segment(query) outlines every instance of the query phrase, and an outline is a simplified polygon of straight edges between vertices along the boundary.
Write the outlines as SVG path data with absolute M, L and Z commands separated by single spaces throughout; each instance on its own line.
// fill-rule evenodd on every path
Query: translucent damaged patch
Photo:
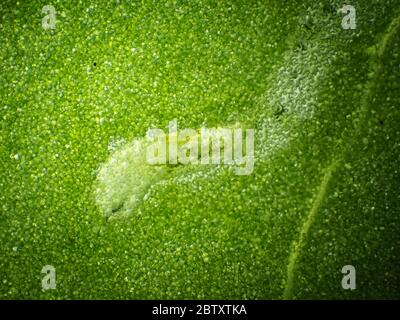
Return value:
M 95 188 L 95 194 L 96 202 L 106 216 L 109 217 L 113 215 L 129 214 L 134 207 L 142 200 L 147 191 L 150 186 L 161 179 L 167 172 L 168 168 L 165 166 L 152 166 L 147 163 L 146 158 L 146 149 L 147 143 L 145 138 L 135 139 L 131 142 L 115 150 L 108 161 L 101 166 L 98 173 Z
M 337 16 L 328 16 L 321 12 L 321 7 L 317 5 L 317 9 L 309 7 L 307 19 L 301 22 L 302 26 L 300 31 L 294 33 L 287 40 L 292 49 L 287 51 L 282 65 L 278 66 L 274 74 L 269 78 L 270 82 L 264 96 L 260 101 L 260 110 L 267 115 L 258 120 L 256 141 L 260 141 L 256 149 L 256 156 L 261 159 L 271 156 L 275 151 L 286 146 L 289 142 L 294 123 L 300 124 L 302 121 L 313 118 L 320 102 L 318 99 L 320 91 L 328 81 L 330 72 L 333 72 L 334 61 L 340 58 L 340 53 L 332 39 L 342 30 L 337 27 Z M 318 36 L 309 31 L 310 27 L 304 26 L 309 23 L 320 31 Z M 324 17 L 317 20 L 311 21 L 309 17 Z M 278 121 L 283 117 L 286 121 Z
M 307 50 L 303 50 L 295 53 L 289 57 L 287 62 L 278 71 L 278 75 L 272 90 L 268 93 L 269 102 L 273 105 L 276 110 L 276 116 L 285 113 L 292 115 L 300 119 L 308 119 L 312 117 L 317 105 L 316 93 L 325 76 L 327 68 L 330 64 L 329 57 L 333 55 L 327 48 L 320 47 L 314 44 L 308 47 Z
M 257 139 L 260 143 L 256 149 L 256 155 L 264 159 L 266 155 L 271 156 L 276 150 L 286 146 L 289 142 L 289 138 L 293 123 L 300 123 L 305 120 L 313 117 L 318 104 L 317 98 L 321 84 L 326 77 L 327 72 L 330 61 L 327 57 L 332 55 L 328 48 L 321 48 L 316 45 L 308 47 L 306 50 L 290 52 L 286 58 L 283 65 L 277 69 L 276 75 L 272 78 L 273 82 L 265 94 L 264 101 L 261 100 L 261 105 L 267 104 L 272 112 L 267 112 L 267 116 L 262 118 L 259 122 L 257 128 Z M 282 116 L 289 118 L 289 122 L 276 121 Z
M 140 202 L 147 200 L 150 196 L 155 185 L 160 186 L 170 183 L 179 183 L 191 181 L 195 178 L 203 178 L 218 172 L 217 168 L 222 167 L 222 163 L 219 165 L 209 162 L 209 165 L 200 165 L 200 153 L 197 155 L 196 164 L 183 165 L 179 162 L 175 164 L 170 164 L 169 153 L 167 151 L 166 164 L 149 164 L 148 154 L 149 147 L 154 145 L 154 140 L 147 137 L 134 139 L 131 143 L 125 144 L 124 140 L 118 141 L 112 138 L 108 149 L 112 153 L 108 161 L 99 168 L 95 185 L 95 195 L 96 203 L 107 217 L 116 216 L 121 216 L 130 214 Z M 210 144 L 208 157 L 211 162 L 212 154 L 219 149 L 221 154 L 224 154 L 225 144 L 218 145 Z M 165 138 L 166 144 L 165 149 L 170 151 L 169 144 L 172 139 L 176 139 L 176 133 L 172 134 L 166 134 Z M 193 130 L 193 134 L 189 140 L 193 139 L 200 143 L 201 134 L 199 130 Z M 188 143 L 187 140 L 178 141 L 177 146 L 178 150 Z M 239 164 L 233 167 L 233 173 L 236 173 L 235 169 L 242 168 L 244 164 Z M 243 155 L 246 163 L 247 156 L 244 149 Z M 228 129 L 239 128 L 239 124 Z M 224 128 L 215 128 L 217 130 Z
M 299 31 L 294 33 L 288 37 L 287 41 L 292 49 L 288 51 L 283 64 L 277 71 L 277 75 L 273 78 L 273 84 L 269 89 L 266 95 L 269 104 L 273 107 L 275 116 L 279 116 L 283 114 L 288 114 L 300 120 L 310 119 L 313 115 L 318 106 L 317 93 L 326 79 L 330 71 L 332 71 L 333 62 L 338 58 L 338 53 L 337 45 L 333 39 L 340 36 L 341 28 L 337 28 L 337 15 L 326 15 L 321 6 L 317 4 L 315 6 L 307 9 L 307 15 L 299 23 Z M 314 27 L 319 33 L 313 32 Z

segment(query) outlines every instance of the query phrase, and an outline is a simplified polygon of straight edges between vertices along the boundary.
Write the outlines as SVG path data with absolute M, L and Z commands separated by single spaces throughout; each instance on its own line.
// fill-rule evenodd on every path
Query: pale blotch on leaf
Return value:
M 107 217 L 115 215 L 122 215 L 129 214 L 143 198 L 150 186 L 161 179 L 167 171 L 167 168 L 162 166 L 152 166 L 147 163 L 146 158 L 146 138 L 136 139 L 114 151 L 107 162 L 101 165 L 99 169 L 95 186 L 95 195 L 96 203 Z

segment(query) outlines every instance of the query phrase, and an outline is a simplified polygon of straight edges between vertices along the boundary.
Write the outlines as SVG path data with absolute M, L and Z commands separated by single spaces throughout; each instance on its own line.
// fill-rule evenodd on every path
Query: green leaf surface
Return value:
M 5 299 L 339 299 L 399 298 L 400 282 L 400 165 L 400 6 L 397 0 L 351 2 L 357 10 L 357 29 L 343 30 L 340 0 L 312 1 L 133 1 L 51 2 L 57 13 L 55 30 L 42 29 L 42 1 L 3 1 L 0 5 L 0 101 L 0 298 Z M 173 118 L 178 120 L 180 128 L 242 127 L 255 129 L 255 167 L 251 175 L 239 176 L 226 166 L 160 166 L 156 168 L 146 165 L 143 138 L 149 128 L 165 129 Z M 56 267 L 57 289 L 43 291 L 41 270 L 46 264 Z M 353 265 L 357 271 L 357 290 L 344 290 L 341 285 L 344 265 Z

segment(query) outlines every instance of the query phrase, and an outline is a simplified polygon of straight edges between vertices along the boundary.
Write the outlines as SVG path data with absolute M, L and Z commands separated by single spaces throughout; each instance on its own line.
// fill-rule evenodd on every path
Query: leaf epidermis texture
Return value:
M 57 11 L 56 29 L 45 30 L 41 27 L 42 5 L 39 1 L 3 1 L 0 7 L 1 19 L 0 136 L 0 231 L 0 295 L 3 299 L 42 298 L 58 299 L 95 298 L 277 299 L 314 298 L 398 298 L 400 281 L 399 194 L 399 78 L 399 7 L 397 1 L 352 1 L 357 10 L 357 27 L 354 31 L 341 29 L 340 1 L 313 2 L 245 1 L 165 1 L 134 3 L 116 0 L 107 2 L 76 3 L 52 2 Z M 150 168 L 145 165 L 141 141 L 149 128 L 165 128 L 172 119 L 177 119 L 182 128 L 229 127 L 236 123 L 256 130 L 254 172 L 248 176 L 237 176 L 224 167 Z M 349 264 L 357 268 L 357 290 L 347 291 L 341 287 L 341 267 Z M 43 265 L 53 265 L 57 271 L 57 290 L 43 291 L 41 285 Z

